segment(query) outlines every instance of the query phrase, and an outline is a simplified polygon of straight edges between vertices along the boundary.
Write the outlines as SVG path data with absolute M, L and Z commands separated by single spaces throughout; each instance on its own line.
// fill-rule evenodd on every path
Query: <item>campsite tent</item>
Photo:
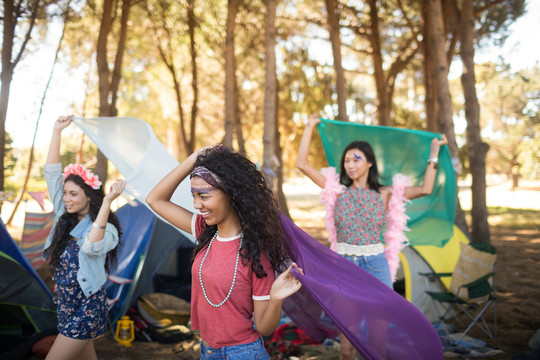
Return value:
M 434 303 L 426 293 L 426 291 L 445 291 L 449 288 L 450 282 L 450 277 L 445 277 L 441 279 L 435 279 L 431 281 L 425 276 L 420 275 L 420 273 L 451 273 L 456 265 L 460 252 L 460 242 L 468 243 L 468 239 L 459 228 L 455 225 L 453 237 L 442 247 L 428 245 L 408 246 L 404 248 L 400 254 L 401 265 L 398 271 L 394 288 L 417 307 L 431 322 L 438 320 L 436 305 L 441 310 L 440 305 Z
M 110 319 L 113 324 L 128 311 L 129 307 L 136 303 L 140 295 L 155 292 L 162 292 L 171 294 L 190 302 L 191 280 L 190 257 L 194 244 L 173 227 L 157 217 L 144 205 L 136 200 L 118 209 L 116 213 L 123 231 L 122 242 L 118 251 L 118 261 L 116 269 L 111 275 L 105 286 L 107 291 L 108 297 L 115 300 L 114 306 L 110 312 Z
M 1 320 L 0 335 L 0 354 L 4 355 L 37 334 L 56 329 L 56 307 L 53 301 L 52 295 L 42 280 L 29 263 L 7 231 L 2 221 L 0 221 L 0 316 Z M 15 357 L 10 355 L 11 359 Z

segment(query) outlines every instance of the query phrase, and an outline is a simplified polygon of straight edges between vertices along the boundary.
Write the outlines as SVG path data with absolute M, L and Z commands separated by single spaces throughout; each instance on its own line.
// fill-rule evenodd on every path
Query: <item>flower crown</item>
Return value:
M 96 190 L 99 189 L 102 183 L 97 175 L 94 174 L 84 166 L 80 164 L 69 164 L 64 168 L 63 173 L 63 181 L 71 174 L 75 175 L 80 176 L 87 185 Z

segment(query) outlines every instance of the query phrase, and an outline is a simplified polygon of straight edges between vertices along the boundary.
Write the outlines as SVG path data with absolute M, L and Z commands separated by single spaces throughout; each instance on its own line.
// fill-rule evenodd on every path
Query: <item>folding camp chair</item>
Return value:
M 440 304 L 444 311 L 441 315 L 438 310 L 439 319 L 435 325 L 439 324 L 453 317 L 460 325 L 467 325 L 466 329 L 455 342 L 459 342 L 475 324 L 490 338 L 497 337 L 496 293 L 495 280 L 495 271 L 496 249 L 490 244 L 469 243 L 471 244 L 461 244 L 461 252 L 453 273 L 421 273 L 431 281 L 447 276 L 451 276 L 450 288 L 445 292 L 438 292 L 426 291 L 433 301 Z M 493 333 L 490 329 L 484 317 L 485 312 L 493 303 Z M 463 314 L 468 323 L 464 323 L 461 319 Z

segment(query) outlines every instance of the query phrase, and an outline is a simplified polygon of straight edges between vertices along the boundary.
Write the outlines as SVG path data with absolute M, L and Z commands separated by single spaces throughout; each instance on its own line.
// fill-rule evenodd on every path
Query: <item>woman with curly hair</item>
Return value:
M 50 197 L 53 203 L 56 218 L 54 227 L 45 243 L 43 255 L 48 259 L 56 286 L 58 326 L 59 333 L 46 359 L 97 359 L 92 340 L 106 332 L 107 318 L 106 293 L 104 288 L 106 274 L 116 261 L 116 251 L 122 232 L 118 219 L 110 210 L 111 203 L 122 193 L 125 186 L 124 181 L 118 181 L 112 184 L 110 192 L 105 196 L 99 178 L 81 164 L 70 164 L 62 170 L 60 158 L 61 131 L 71 123 L 72 116 L 61 116 L 55 122 L 47 159 L 44 170 Z
M 276 329 L 280 322 L 282 301 L 300 288 L 301 284 L 291 273 L 292 264 L 285 270 L 285 265 L 289 260 L 286 252 L 285 235 L 281 225 L 279 210 L 262 174 L 249 159 L 220 146 L 202 149 L 192 154 L 159 182 L 147 196 L 146 201 L 153 210 L 175 226 L 194 235 L 198 241 L 192 256 L 191 327 L 200 330 L 201 340 L 201 359 L 270 359 L 260 335 L 269 335 Z M 199 213 L 195 214 L 171 202 L 171 197 L 178 186 L 188 175 L 190 179 L 194 206 Z M 284 271 L 276 278 L 275 271 Z

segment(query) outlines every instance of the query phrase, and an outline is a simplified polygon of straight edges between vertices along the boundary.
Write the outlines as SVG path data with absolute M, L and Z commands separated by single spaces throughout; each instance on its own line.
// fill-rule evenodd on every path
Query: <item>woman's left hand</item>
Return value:
M 441 139 L 435 138 L 432 139 L 430 152 L 432 157 L 437 157 L 438 155 L 439 150 L 440 146 L 447 144 L 448 144 L 448 142 L 445 134 L 441 134 Z
M 115 199 L 123 192 L 126 184 L 125 180 L 118 180 L 111 184 L 111 185 L 109 193 L 104 198 L 112 202 Z
M 270 293 L 271 298 L 278 300 L 282 300 L 293 294 L 299 290 L 302 286 L 300 282 L 294 276 L 291 272 L 291 269 L 294 265 L 303 275 L 303 270 L 298 267 L 296 263 L 292 263 L 290 267 L 276 278 L 272 286 Z

